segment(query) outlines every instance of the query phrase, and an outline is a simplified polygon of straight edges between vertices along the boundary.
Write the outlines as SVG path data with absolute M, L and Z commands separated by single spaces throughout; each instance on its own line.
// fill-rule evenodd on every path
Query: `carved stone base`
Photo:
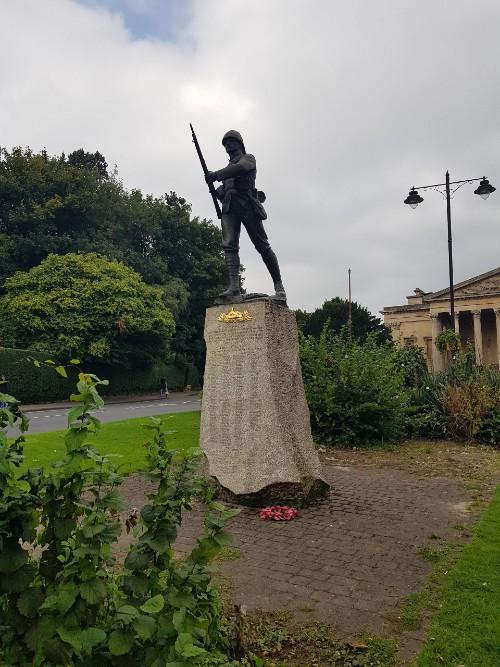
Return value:
M 205 328 L 207 351 L 201 422 L 201 445 L 208 462 L 208 473 L 217 481 L 221 497 L 236 503 L 253 506 L 273 504 L 306 504 L 326 495 L 329 488 L 322 478 L 320 462 L 313 445 L 300 367 L 297 328 L 293 312 L 267 298 L 245 303 L 241 318 L 237 317 L 238 309 L 234 306 L 230 318 L 218 318 L 226 314 L 227 307 L 212 307 L 207 310 Z

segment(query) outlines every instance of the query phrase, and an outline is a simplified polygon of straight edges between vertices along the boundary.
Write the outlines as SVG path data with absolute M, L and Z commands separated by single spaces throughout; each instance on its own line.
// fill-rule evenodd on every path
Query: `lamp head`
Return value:
M 412 187 L 407 198 L 404 201 L 404 203 L 409 205 L 412 209 L 415 209 L 423 200 L 423 198 L 419 195 L 417 189 L 416 191 L 414 187 Z
M 489 197 L 490 194 L 497 189 L 491 185 L 487 179 L 484 176 L 478 187 L 474 192 L 476 194 L 480 196 L 485 200 Z

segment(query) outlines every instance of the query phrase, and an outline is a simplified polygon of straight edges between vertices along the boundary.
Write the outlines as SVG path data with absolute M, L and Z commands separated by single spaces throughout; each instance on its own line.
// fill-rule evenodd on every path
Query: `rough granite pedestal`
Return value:
M 208 472 L 217 482 L 221 497 L 231 502 L 253 506 L 276 504 L 307 504 L 328 494 L 329 487 L 323 479 L 320 462 L 313 445 L 299 359 L 298 333 L 294 313 L 285 306 L 273 303 L 271 299 L 262 299 L 231 306 L 217 306 L 207 309 L 205 327 L 207 351 L 201 417 L 201 445 L 208 463 Z

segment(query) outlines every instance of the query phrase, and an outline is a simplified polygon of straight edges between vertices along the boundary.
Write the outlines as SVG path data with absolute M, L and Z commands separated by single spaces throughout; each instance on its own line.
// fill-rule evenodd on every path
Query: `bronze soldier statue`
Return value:
M 241 133 L 231 129 L 223 136 L 222 143 L 229 156 L 229 165 L 215 172 L 207 171 L 205 178 L 209 186 L 215 181 L 222 181 L 222 185 L 216 189 L 216 195 L 222 204 L 221 219 L 224 252 L 229 281 L 228 289 L 218 296 L 224 303 L 243 299 L 240 289 L 239 274 L 240 261 L 239 254 L 239 243 L 241 224 L 245 226 L 249 236 L 256 249 L 260 253 L 273 281 L 275 293 L 272 299 L 286 303 L 286 295 L 281 276 L 277 258 L 269 243 L 262 221 L 268 217 L 262 203 L 265 199 L 264 193 L 257 191 L 255 186 L 256 172 L 256 161 L 254 156 L 246 152 Z

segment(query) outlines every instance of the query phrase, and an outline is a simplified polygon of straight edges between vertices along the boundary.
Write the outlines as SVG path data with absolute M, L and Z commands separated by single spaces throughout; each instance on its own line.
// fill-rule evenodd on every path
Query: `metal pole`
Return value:
M 352 340 L 352 310 L 351 287 L 351 268 L 349 268 L 348 271 L 348 284 L 349 288 L 348 311 L 348 323 L 349 339 Z
M 451 221 L 450 185 L 450 179 L 448 169 L 446 172 L 446 191 L 447 213 L 448 241 L 449 272 L 450 288 L 450 298 L 451 326 L 454 331 L 455 329 L 455 316 L 454 293 L 453 270 L 452 242 Z

